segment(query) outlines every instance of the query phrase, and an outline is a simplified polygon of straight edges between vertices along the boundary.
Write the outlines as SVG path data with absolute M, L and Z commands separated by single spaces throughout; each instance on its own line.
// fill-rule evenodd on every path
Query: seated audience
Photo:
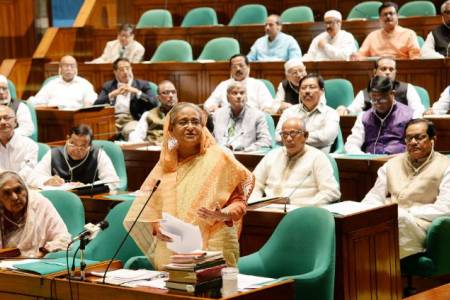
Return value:
M 282 22 L 279 15 L 270 15 L 267 19 L 265 26 L 265 31 L 266 35 L 260 38 L 258 38 L 252 46 L 247 57 L 249 61 L 286 61 L 295 58 L 302 58 L 301 50 L 299 45 L 295 38 L 282 32 Z
M 442 58 L 450 56 L 450 0 L 446 0 L 441 6 L 442 24 L 433 29 L 427 36 L 424 44 L 421 49 L 422 58 Z
M 326 31 L 320 34 L 313 39 L 307 53 L 303 57 L 303 61 L 313 61 L 336 60 L 348 60 L 351 54 L 357 51 L 356 42 L 352 34 L 346 31 L 341 29 L 342 23 L 342 17 L 341 13 L 335 10 L 328 10 L 324 16 L 324 22 L 326 27 Z
M 236 82 L 240 82 L 244 83 L 248 92 L 247 95 L 247 105 L 264 111 L 271 112 L 276 104 L 266 86 L 262 81 L 249 76 L 250 70 L 249 62 L 246 56 L 242 54 L 236 54 L 230 58 L 230 68 L 231 78 L 220 83 L 205 102 L 204 105 L 204 109 L 209 112 L 213 112 L 223 106 L 228 106 L 227 93 L 227 89 L 230 84 Z
M 134 29 L 133 25 L 129 24 L 123 24 L 119 29 L 118 35 L 116 40 L 111 41 L 107 42 L 106 46 L 101 56 L 91 61 L 91 63 L 113 63 L 116 59 L 121 58 L 126 58 L 132 63 L 138 63 L 142 61 L 145 53 L 145 48 L 138 42 L 134 40 Z
M 49 200 L 36 191 L 29 191 L 26 186 L 22 178 L 15 172 L 7 171 L 0 174 L 0 219 L 1 227 L 0 231 L 1 237 L 0 244 L 0 248 L 19 248 L 22 257 L 41 257 L 47 253 L 66 249 L 71 239 L 66 226 L 58 213 Z
M 434 102 L 432 106 L 425 114 L 447 114 L 450 108 L 450 85 L 442 92 L 438 101 Z
M 31 136 L 34 131 L 34 123 L 33 123 L 30 111 L 26 104 L 19 100 L 12 98 L 9 90 L 8 81 L 6 77 L 0 74 L 0 105 L 4 105 L 12 108 L 16 115 L 18 125 L 15 129 L 15 132 L 20 135 L 27 136 L 27 137 Z
M 294 105 L 286 109 L 282 114 L 277 125 L 277 132 L 280 132 L 282 124 L 290 117 L 296 116 L 302 118 L 306 125 L 306 129 L 309 133 L 305 143 L 328 153 L 331 147 L 338 134 L 339 128 L 339 116 L 335 110 L 324 103 L 321 99 L 324 92 L 324 79 L 319 75 L 311 73 L 300 79 L 300 87 L 299 104 Z M 277 141 L 281 141 L 281 137 L 277 133 Z
M 406 125 L 412 117 L 412 112 L 409 107 L 394 100 L 394 82 L 387 77 L 375 76 L 370 80 L 368 88 L 370 99 L 373 107 L 357 117 L 355 124 L 352 129 L 351 135 L 347 139 L 345 146 L 346 152 L 352 154 L 372 153 L 373 154 L 394 154 L 403 152 L 405 150 L 404 133 L 404 129 Z
M 390 2 L 384 2 L 379 8 L 379 18 L 382 28 L 372 32 L 367 36 L 358 52 L 354 53 L 351 58 L 353 60 L 360 60 L 368 57 L 385 56 L 391 56 L 397 59 L 415 59 L 420 58 L 420 48 L 417 39 L 416 33 L 412 30 L 401 27 L 398 23 L 398 7 L 396 3 Z
M 446 156 L 434 151 L 434 144 L 436 140 L 436 133 L 433 123 L 424 119 L 413 119 L 406 126 L 405 136 L 406 146 L 406 152 L 387 161 L 378 171 L 378 177 L 374 186 L 364 198 L 362 202 L 378 205 L 398 203 L 398 210 L 400 258 L 424 251 L 426 247 L 425 242 L 427 230 L 434 219 L 441 216 L 448 216 L 450 212 L 450 159 Z
M 264 196 L 271 197 L 289 197 L 291 204 L 302 205 L 319 205 L 340 199 L 339 185 L 333 175 L 333 169 L 329 160 L 323 152 L 315 148 L 305 144 L 309 133 L 306 131 L 304 121 L 297 117 L 290 117 L 283 123 L 281 133 L 283 146 L 270 151 L 259 163 L 253 172 L 257 181 L 250 199 L 257 199 Z
M 221 108 L 213 114 L 214 128 L 214 136 L 217 142 L 233 150 L 254 151 L 264 147 L 271 147 L 272 142 L 264 112 L 246 105 L 247 100 L 245 84 L 236 82 L 230 84 L 227 90 L 227 96 L 229 105 Z
M 391 57 L 385 56 L 376 60 L 374 69 L 373 70 L 373 76 L 384 76 L 389 78 L 394 81 L 394 94 L 395 100 L 410 107 L 413 111 L 413 116 L 416 118 L 422 117 L 425 110 L 420 97 L 415 88 L 412 84 L 396 80 L 396 72 L 397 72 L 395 59 Z M 336 109 L 340 115 L 354 114 L 358 114 L 362 111 L 366 111 L 371 108 L 369 93 L 367 89 L 359 91 L 352 103 L 348 107 L 340 106 Z
M 44 186 L 61 186 L 66 182 L 88 184 L 100 180 L 105 181 L 108 185 L 110 190 L 114 190 L 117 186 L 119 182 L 119 178 L 116 173 L 115 169 L 111 160 L 103 149 L 92 145 L 93 134 L 90 127 L 83 124 L 72 128 L 65 145 L 60 147 L 56 147 L 47 152 L 35 168 L 32 174 L 27 181 L 31 187 L 40 188 Z
M 0 171 L 12 171 L 16 172 L 25 179 L 31 172 L 33 167 L 37 164 L 38 154 L 38 144 L 29 138 L 16 133 L 14 129 L 17 125 L 17 121 L 13 109 L 4 105 L 0 105 Z
M 164 119 L 168 113 L 178 101 L 176 88 L 172 82 L 164 79 L 157 87 L 157 95 L 160 105 L 153 109 L 144 113 L 141 117 L 134 131 L 129 134 L 129 142 L 139 142 L 148 141 L 154 145 L 161 145 L 163 133 L 163 127 Z
M 99 96 L 94 104 L 110 104 L 115 107 L 116 127 L 119 131 L 124 139 L 127 140 L 129 133 L 133 131 L 137 125 L 138 121 L 145 112 L 158 106 L 158 102 L 154 94 L 153 95 L 148 82 L 143 80 L 135 79 L 134 78 L 130 61 L 125 58 L 120 58 L 113 62 L 113 70 L 115 79 L 106 82 L 103 86 Z
M 77 63 L 74 57 L 70 56 L 63 56 L 59 64 L 59 75 L 58 77 L 47 82 L 34 97 L 30 97 L 29 101 L 34 105 L 55 106 L 61 108 L 79 108 L 89 106 L 93 104 L 97 96 L 91 83 L 85 79 L 77 75 Z

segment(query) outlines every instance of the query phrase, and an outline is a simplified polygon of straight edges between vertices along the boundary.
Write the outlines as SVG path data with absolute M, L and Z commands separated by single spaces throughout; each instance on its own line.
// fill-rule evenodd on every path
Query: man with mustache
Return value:
M 227 89 L 227 94 L 229 105 L 221 108 L 215 112 L 213 116 L 214 128 L 213 134 L 217 142 L 233 150 L 244 151 L 254 151 L 264 147 L 270 148 L 272 144 L 272 140 L 268 128 L 264 113 L 257 109 L 247 106 L 246 88 L 242 83 L 236 82 L 230 84 Z
M 263 111 L 270 112 L 277 109 L 276 104 L 266 86 L 262 81 L 249 76 L 250 70 L 249 62 L 246 56 L 242 54 L 236 54 L 230 58 L 229 64 L 230 68 L 231 78 L 222 82 L 218 85 L 204 104 L 204 108 L 207 112 L 211 113 L 224 106 L 228 106 L 227 93 L 227 89 L 230 84 L 237 82 L 243 83 L 246 88 L 247 104 L 249 107 L 253 107 Z
M 247 56 L 250 61 L 286 61 L 295 58 L 302 58 L 301 50 L 296 40 L 291 36 L 282 32 L 282 23 L 279 15 L 270 15 L 267 19 L 265 26 L 265 31 L 266 35 L 256 40 Z
M 362 114 L 358 115 L 357 119 L 350 135 L 347 139 L 345 146 L 346 152 L 352 154 L 362 154 L 366 153 L 377 154 L 394 154 L 403 152 L 405 150 L 404 133 L 404 129 L 408 121 L 412 119 L 413 113 L 409 107 L 394 100 L 394 83 L 388 77 L 376 76 L 370 80 L 368 88 L 372 108 Z
M 356 46 L 356 42 L 352 34 L 344 30 L 341 30 L 342 21 L 342 17 L 341 13 L 335 10 L 328 10 L 324 16 L 324 22 L 326 27 L 326 31 L 320 34 L 312 40 L 311 44 L 307 53 L 303 57 L 303 61 L 312 61 L 335 60 L 349 60 L 349 58 L 352 53 L 357 51 Z
M 421 49 L 422 57 L 425 58 L 442 58 L 450 56 L 450 0 L 446 0 L 441 6 L 442 24 L 432 30 L 427 36 L 424 44 Z
M 394 203 L 398 203 L 398 218 L 400 259 L 425 250 L 425 244 L 426 232 L 434 218 L 450 214 L 450 159 L 446 156 L 434 151 L 434 146 L 436 139 L 436 131 L 433 123 L 425 119 L 413 119 L 406 124 L 405 131 L 406 152 L 394 157 L 385 163 L 378 171 L 378 177 L 374 186 L 365 197 L 362 202 L 376 206 Z
M 398 4 L 391 2 L 384 2 L 379 8 L 379 20 L 382 28 L 372 32 L 367 36 L 358 52 L 352 54 L 351 60 L 362 60 L 368 57 L 379 56 L 391 56 L 397 59 L 416 59 L 420 58 L 420 48 L 417 39 L 416 33 L 412 30 L 398 26 L 398 17 L 397 13 L 398 9 Z

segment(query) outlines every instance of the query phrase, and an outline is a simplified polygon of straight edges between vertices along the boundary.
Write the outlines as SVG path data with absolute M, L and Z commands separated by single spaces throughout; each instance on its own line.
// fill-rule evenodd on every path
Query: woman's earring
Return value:
M 168 148 L 171 152 L 172 151 L 177 148 L 178 144 L 177 140 L 173 137 L 170 136 L 168 139 L 167 145 L 168 143 Z

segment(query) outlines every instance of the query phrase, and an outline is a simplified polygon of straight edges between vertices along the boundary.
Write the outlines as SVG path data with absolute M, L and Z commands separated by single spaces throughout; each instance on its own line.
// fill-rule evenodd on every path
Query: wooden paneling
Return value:
M 85 0 L 74 22 L 73 27 L 93 26 L 95 28 L 115 28 L 117 25 L 117 7 L 116 0 Z

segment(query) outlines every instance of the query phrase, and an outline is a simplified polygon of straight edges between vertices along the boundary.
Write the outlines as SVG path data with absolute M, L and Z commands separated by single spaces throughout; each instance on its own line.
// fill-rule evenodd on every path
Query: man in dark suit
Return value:
M 119 58 L 113 62 L 113 68 L 115 79 L 107 82 L 104 84 L 98 98 L 94 104 L 110 104 L 115 107 L 116 126 L 123 138 L 127 141 L 129 133 L 133 131 L 143 113 L 158 106 L 158 100 L 152 93 L 148 82 L 143 80 L 134 79 L 133 76 L 131 64 L 129 60 L 125 58 Z

